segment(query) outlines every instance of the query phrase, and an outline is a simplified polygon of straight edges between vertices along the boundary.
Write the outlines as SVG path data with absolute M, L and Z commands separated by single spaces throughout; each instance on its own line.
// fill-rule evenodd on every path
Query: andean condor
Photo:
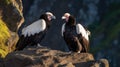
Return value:
M 39 20 L 36 21 L 26 27 L 22 29 L 22 34 L 19 39 L 16 45 L 16 49 L 14 50 L 23 50 L 27 45 L 31 46 L 38 45 L 44 37 L 45 36 L 47 31 L 50 26 L 51 22 L 49 22 L 53 19 L 55 19 L 55 16 L 50 12 L 46 12 L 46 13 L 41 15 L 39 19 Z
M 88 52 L 89 42 L 89 37 L 88 37 L 90 34 L 90 32 L 83 27 L 80 23 L 78 24 L 76 24 L 75 18 L 71 15 L 69 13 L 65 13 L 63 17 L 62 15 L 62 19 L 65 19 L 66 23 L 65 22 L 62 26 L 62 30 L 61 28 L 62 35 L 70 51 L 75 52 L 79 52 L 77 53 L 84 52 Z

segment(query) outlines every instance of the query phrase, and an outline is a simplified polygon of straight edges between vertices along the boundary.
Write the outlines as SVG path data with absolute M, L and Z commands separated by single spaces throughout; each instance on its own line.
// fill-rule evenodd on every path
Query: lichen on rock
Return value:
M 4 22 L 0 19 L 0 57 L 4 58 L 8 52 L 8 48 L 7 45 L 8 47 L 7 43 L 9 36 L 10 38 L 10 34 L 9 30 Z
M 23 10 L 22 5 L 22 1 L 20 0 L 0 0 L 0 35 L 1 33 L 0 38 L 0 57 L 4 58 L 8 53 L 13 51 L 15 48 L 15 46 L 18 40 L 18 35 L 17 33 L 18 29 L 20 26 L 24 21 L 24 19 L 22 13 L 22 8 Z

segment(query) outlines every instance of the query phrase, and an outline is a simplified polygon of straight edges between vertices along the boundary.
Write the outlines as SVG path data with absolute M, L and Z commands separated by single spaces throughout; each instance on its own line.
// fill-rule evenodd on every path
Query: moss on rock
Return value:
M 8 47 L 7 43 L 9 36 L 10 38 L 10 34 L 9 30 L 4 22 L 0 19 L 0 57 L 4 58 L 7 54 L 8 52 Z

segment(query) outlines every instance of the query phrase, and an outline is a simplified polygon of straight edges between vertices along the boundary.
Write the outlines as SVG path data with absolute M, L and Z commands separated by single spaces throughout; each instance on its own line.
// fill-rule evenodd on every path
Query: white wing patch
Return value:
M 28 36 L 35 35 L 33 34 L 38 33 L 45 30 L 46 26 L 45 20 L 41 19 L 42 20 L 38 20 L 34 22 L 30 25 L 22 29 L 22 35 L 26 36 L 24 37 Z
M 65 24 L 67 23 L 64 23 L 62 26 L 61 33 L 62 37 L 65 30 Z
M 88 41 L 89 39 L 88 35 L 89 36 L 90 35 L 90 31 L 86 31 L 84 28 L 81 24 L 77 24 L 76 26 L 77 34 L 80 34 L 81 33 L 83 37 L 85 37 Z

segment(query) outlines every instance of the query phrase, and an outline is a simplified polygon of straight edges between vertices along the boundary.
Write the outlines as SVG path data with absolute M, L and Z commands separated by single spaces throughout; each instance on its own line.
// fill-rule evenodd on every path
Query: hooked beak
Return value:
M 66 17 L 64 16 L 62 16 L 62 19 L 66 19 Z
M 55 16 L 51 16 L 51 19 L 56 19 L 56 17 Z

